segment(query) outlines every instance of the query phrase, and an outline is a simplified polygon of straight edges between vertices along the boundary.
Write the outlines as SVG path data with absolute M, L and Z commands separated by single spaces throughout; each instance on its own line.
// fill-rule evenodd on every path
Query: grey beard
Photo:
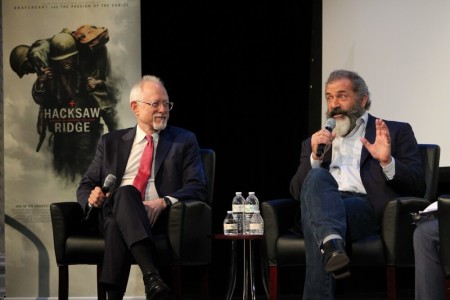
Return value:
M 168 117 L 164 120 L 164 122 L 160 124 L 156 123 L 158 122 L 153 122 L 153 127 L 155 131 L 160 131 L 165 129 L 167 125 Z
M 350 131 L 351 125 L 351 121 L 349 117 L 345 115 L 343 119 L 340 118 L 336 119 L 336 125 L 333 131 L 335 134 L 336 132 L 336 137 L 343 137 L 347 135 Z
M 327 117 L 331 117 L 336 114 L 342 114 L 344 118 L 342 120 L 341 118 L 335 119 L 336 121 L 336 126 L 333 132 L 335 132 L 337 137 L 345 137 L 354 128 L 355 128 L 357 119 L 364 114 L 364 110 L 363 108 L 358 106 L 359 105 L 355 105 L 346 113 L 345 111 L 341 111 L 339 110 L 334 113 L 327 113 Z

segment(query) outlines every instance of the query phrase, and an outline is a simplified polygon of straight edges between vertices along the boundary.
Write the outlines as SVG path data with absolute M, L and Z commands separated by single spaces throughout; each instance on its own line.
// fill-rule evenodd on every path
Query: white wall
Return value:
M 450 120 L 450 0 L 323 0 L 323 83 L 331 71 L 342 68 L 356 71 L 365 79 L 372 97 L 371 114 L 389 120 L 405 121 L 412 125 L 419 143 L 432 143 L 441 145 L 441 166 L 450 166 L 450 135 L 448 131 Z M 322 105 L 325 113 L 326 106 Z

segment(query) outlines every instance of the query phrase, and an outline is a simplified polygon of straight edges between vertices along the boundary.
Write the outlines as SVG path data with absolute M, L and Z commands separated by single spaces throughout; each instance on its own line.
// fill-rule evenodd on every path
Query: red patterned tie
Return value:
M 146 135 L 147 143 L 144 148 L 140 162 L 139 169 L 137 174 L 132 184 L 141 192 L 142 198 L 144 200 L 146 188 L 149 178 L 150 178 L 152 165 L 154 146 L 152 136 Z

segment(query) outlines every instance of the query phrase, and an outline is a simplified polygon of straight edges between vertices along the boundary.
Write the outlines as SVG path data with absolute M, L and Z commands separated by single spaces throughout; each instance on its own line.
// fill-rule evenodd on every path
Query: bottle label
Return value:
M 259 210 L 259 206 L 257 205 L 245 205 L 244 209 L 245 211 L 245 213 L 254 213 L 254 212 Z
M 232 209 L 233 213 L 237 213 L 245 211 L 244 210 L 244 206 L 242 205 L 237 204 L 233 204 L 232 207 Z
M 233 230 L 237 230 L 238 227 L 236 223 L 233 223 L 229 224 L 224 224 L 224 230 L 226 231 Z
M 250 230 L 259 230 L 263 229 L 263 224 L 259 223 L 250 223 Z

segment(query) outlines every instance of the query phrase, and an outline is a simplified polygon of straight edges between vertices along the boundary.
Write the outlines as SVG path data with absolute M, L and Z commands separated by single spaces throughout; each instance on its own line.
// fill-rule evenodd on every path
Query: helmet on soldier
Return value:
M 50 58 L 54 60 L 62 60 L 74 55 L 78 53 L 75 39 L 69 34 L 65 32 L 62 32 L 57 34 L 51 39 L 50 44 Z
M 28 59 L 27 55 L 28 55 L 30 48 L 30 46 L 24 45 L 18 45 L 11 51 L 9 59 L 10 61 L 10 65 L 13 71 L 21 78 L 26 74 L 31 73 L 32 69 L 30 70 L 26 70 L 24 66 Z

